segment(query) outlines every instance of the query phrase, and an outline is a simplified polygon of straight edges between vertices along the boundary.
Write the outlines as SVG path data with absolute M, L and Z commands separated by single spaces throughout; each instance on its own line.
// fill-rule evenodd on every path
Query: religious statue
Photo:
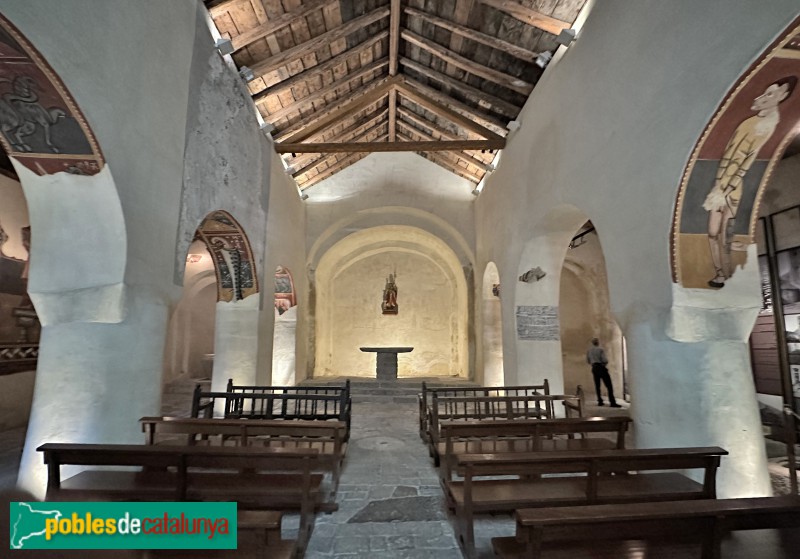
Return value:
M 398 314 L 397 293 L 397 287 L 395 283 L 395 278 L 394 274 L 389 274 L 388 278 L 387 278 L 383 294 L 383 301 L 381 307 L 383 314 Z

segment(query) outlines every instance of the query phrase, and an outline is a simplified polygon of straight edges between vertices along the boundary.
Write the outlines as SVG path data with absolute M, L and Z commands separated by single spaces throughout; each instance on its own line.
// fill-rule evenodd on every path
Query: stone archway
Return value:
M 274 322 L 272 354 L 272 377 L 271 384 L 279 386 L 293 386 L 296 382 L 296 336 L 298 309 L 297 297 L 292 274 L 288 267 L 278 265 L 275 272 L 274 309 Z
M 375 376 L 375 355 L 358 351 L 361 346 L 413 346 L 415 350 L 400 360 L 399 376 L 468 376 L 468 299 L 465 273 L 452 249 L 441 239 L 419 228 L 399 225 L 384 225 L 353 233 L 336 243 L 320 258 L 315 277 L 316 301 L 316 355 L 315 376 L 336 375 Z M 398 313 L 383 313 L 381 307 L 385 285 L 389 274 L 396 276 Z
M 217 210 L 209 214 L 197 228 L 196 239 L 203 242 L 211 256 L 217 280 L 217 299 L 214 341 L 214 360 L 211 387 L 213 391 L 223 391 L 229 379 L 233 379 L 235 384 L 252 385 L 256 383 L 258 344 L 259 287 L 256 267 L 249 239 L 240 224 L 227 211 Z
M 482 385 L 487 386 L 504 386 L 505 382 L 503 363 L 501 284 L 499 273 L 495 262 L 489 262 L 486 267 L 483 276 L 481 295 L 482 306 L 483 358 Z

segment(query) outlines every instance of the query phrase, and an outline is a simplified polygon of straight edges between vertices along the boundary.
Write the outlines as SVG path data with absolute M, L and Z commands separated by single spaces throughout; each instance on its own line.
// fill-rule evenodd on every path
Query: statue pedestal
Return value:
M 373 352 L 377 354 L 376 378 L 380 380 L 393 380 L 397 378 L 398 365 L 397 354 L 402 353 L 411 352 L 414 347 L 360 347 L 361 352 Z

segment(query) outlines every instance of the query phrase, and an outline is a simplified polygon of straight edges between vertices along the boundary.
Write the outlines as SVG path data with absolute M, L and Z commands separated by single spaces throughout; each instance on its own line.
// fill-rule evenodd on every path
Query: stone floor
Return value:
M 416 400 L 420 380 L 383 383 L 353 379 L 353 418 L 351 438 L 338 494 L 339 510 L 331 514 L 318 516 L 306 557 L 310 559 L 380 558 L 437 559 L 457 559 L 461 557 L 444 503 L 436 471 L 418 434 L 418 414 Z M 624 558 L 670 558 L 697 557 L 696 549 L 683 547 L 670 550 L 648 549 L 646 544 L 633 542 L 624 545 L 598 546 L 586 552 L 555 550 L 547 557 L 620 559 Z M 784 553 L 785 544 L 770 534 L 762 535 L 777 552 L 763 553 L 765 548 L 757 533 L 753 544 L 751 535 L 738 537 L 724 556 L 740 559 L 754 557 L 776 559 L 800 557 L 800 552 L 794 552 L 796 542 Z M 490 542 L 492 537 L 514 534 L 514 524 L 509 516 L 480 516 L 476 523 L 476 547 L 480 559 L 494 558 Z M 0 434 L 0 489 L 11 487 L 18 465 L 24 428 Z M 165 395 L 163 412 L 175 415 L 187 415 L 191 400 L 191 386 L 172 386 Z M 587 415 L 613 415 L 627 413 L 627 406 L 617 409 L 589 404 Z M 284 538 L 294 537 L 297 527 L 297 516 L 286 515 L 283 526 Z

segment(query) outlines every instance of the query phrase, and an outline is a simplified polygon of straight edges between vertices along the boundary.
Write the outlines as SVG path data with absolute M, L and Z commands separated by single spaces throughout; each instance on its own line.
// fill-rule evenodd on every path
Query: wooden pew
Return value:
M 271 448 L 300 449 L 313 449 L 323 455 L 330 456 L 332 468 L 331 475 L 334 495 L 337 489 L 346 453 L 346 423 L 338 421 L 315 421 L 297 420 L 293 421 L 273 420 L 213 419 L 162 417 L 142 417 L 139 422 L 146 437 L 146 444 L 178 444 L 190 446 L 201 444 L 252 446 Z
M 492 543 L 497 555 L 505 559 L 539 559 L 543 544 L 548 542 L 613 540 L 656 538 L 672 538 L 692 534 L 701 534 L 702 559 L 720 559 L 721 539 L 729 532 L 739 530 L 774 528 L 790 528 L 800 526 L 800 497 L 796 496 L 770 497 L 688 501 L 653 502 L 531 509 L 522 509 L 516 511 L 517 537 L 493 538 Z
M 344 413 L 347 426 L 347 438 L 349 438 L 352 410 L 351 384 L 348 378 L 343 386 L 313 385 L 279 386 L 243 385 L 234 385 L 233 379 L 229 379 L 226 387 L 226 391 L 231 393 L 250 394 L 279 394 L 312 395 L 341 396 L 346 403 Z
M 440 422 L 445 421 L 473 421 L 539 419 L 555 419 L 555 410 L 559 404 L 564 405 L 566 414 L 572 409 L 583 409 L 582 394 L 574 395 L 488 396 L 444 397 L 433 393 L 428 426 L 430 455 L 434 458 L 435 465 L 439 467 L 440 457 L 437 449 L 441 439 Z
M 451 480 L 457 456 L 465 454 L 520 452 L 608 450 L 625 448 L 625 435 L 632 420 L 624 415 L 614 417 L 564 418 L 534 420 L 495 420 L 462 422 L 458 421 L 445 421 L 440 424 L 441 438 L 436 450 L 440 457 L 440 476 L 443 482 Z M 590 437 L 589 434 L 602 435 Z
M 330 468 L 330 458 L 310 449 L 238 447 L 118 445 L 47 443 L 36 449 L 43 453 L 48 469 L 47 500 L 105 500 L 118 501 L 135 500 L 158 501 L 235 501 L 243 509 L 295 510 L 301 513 L 297 547 L 302 553 L 313 528 L 315 512 L 331 512 L 337 509 L 336 504 L 327 500 L 327 494 L 322 487 L 322 475 L 314 472 Z M 60 467 L 65 465 L 139 467 L 138 471 L 88 469 L 62 481 Z
M 456 535 L 467 557 L 474 557 L 474 514 L 482 512 L 510 512 L 522 508 L 698 499 L 712 499 L 716 497 L 715 488 L 716 472 L 725 450 L 717 447 L 671 449 L 594 450 L 590 451 L 478 454 L 457 456 L 457 467 L 464 471 L 464 480 L 447 481 L 447 502 L 455 511 Z M 700 469 L 703 473 L 703 483 L 698 483 L 676 470 Z M 498 476 L 517 476 L 512 479 L 497 479 Z M 561 474 L 556 477 L 542 477 L 548 474 Z
M 516 396 L 549 395 L 549 384 L 546 378 L 541 385 L 494 387 L 454 387 L 456 386 L 430 388 L 424 380 L 422 384 L 422 389 L 418 395 L 419 417 L 419 430 L 420 436 L 427 444 L 429 441 L 428 426 L 433 395 L 437 394 L 441 397 L 458 397 L 481 396 L 487 397 L 496 396 Z
M 350 397 L 348 392 L 342 391 L 338 394 L 270 393 L 203 392 L 199 384 L 194 390 L 191 417 L 212 419 L 217 409 L 225 419 L 241 419 L 343 421 L 347 426 L 346 439 L 349 439 L 350 415 Z

